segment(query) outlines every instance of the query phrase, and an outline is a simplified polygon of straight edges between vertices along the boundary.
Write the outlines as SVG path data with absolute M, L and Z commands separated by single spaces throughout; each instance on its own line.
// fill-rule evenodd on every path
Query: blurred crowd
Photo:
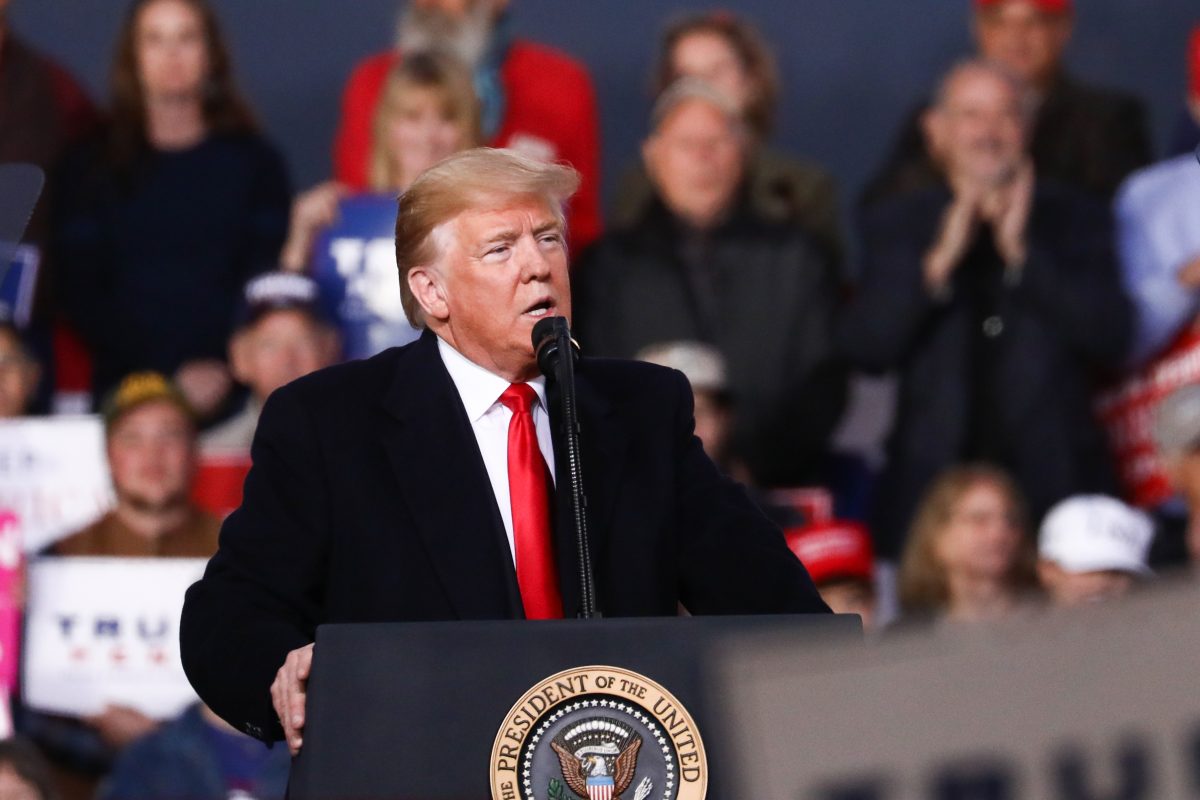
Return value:
M 219 519 L 195 504 L 197 466 L 208 453 L 249 453 L 260 407 L 274 389 L 321 367 L 411 341 L 417 334 L 404 319 L 389 235 L 397 198 L 423 169 L 459 150 L 487 144 L 573 165 L 583 181 L 568 210 L 576 336 L 590 355 L 643 359 L 682 370 L 694 388 L 696 431 L 708 453 L 776 519 L 834 610 L 860 612 L 869 631 L 995 620 L 1117 598 L 1200 563 L 1200 370 L 1185 375 L 1143 412 L 1154 463 L 1171 488 L 1149 502 L 1132 489 L 1100 413 L 1101 397 L 1193 352 L 1200 294 L 1200 34 L 1197 26 L 1188 53 L 1164 53 L 1190 75 L 1171 149 L 1156 153 L 1141 100 L 1070 73 L 1062 64 L 1080 6 L 1068 0 L 969 0 L 960 9 L 970 20 L 975 52 L 952 66 L 902 123 L 847 222 L 832 178 L 819 164 L 772 146 L 772 123 L 789 95 L 770 48 L 750 20 L 724 10 L 665 19 L 652 80 L 656 97 L 639 159 L 615 177 L 614 203 L 601 213 L 597 106 L 587 69 L 575 58 L 519 36 L 520 7 L 503 0 L 400 1 L 394 48 L 364 57 L 346 81 L 330 179 L 297 192 L 281 157 L 239 89 L 220 23 L 207 0 L 134 0 L 126 10 L 110 72 L 110 95 L 97 106 L 72 76 L 5 24 L 0 0 L 0 161 L 37 163 L 49 177 L 25 237 L 42 261 L 30 309 L 0 306 L 0 418 L 93 410 L 101 415 L 117 504 L 100 519 L 51 546 L 53 555 L 208 557 L 215 549 Z M 85 720 L 19 713 L 17 725 L 51 760 L 57 784 L 22 741 L 0 746 L 0 782 L 23 783 L 29 797 L 279 797 L 286 779 L 286 749 L 263 750 L 199 706 L 163 725 L 122 706 Z M 883 459 L 837 444 L 863 375 L 889 375 Z

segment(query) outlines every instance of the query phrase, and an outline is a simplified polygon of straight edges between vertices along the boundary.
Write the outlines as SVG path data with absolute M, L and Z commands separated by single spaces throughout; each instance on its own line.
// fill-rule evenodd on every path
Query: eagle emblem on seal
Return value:
M 629 799 L 624 797 L 635 776 L 642 737 L 631 728 L 614 719 L 606 717 L 593 717 L 569 726 L 550 742 L 558 757 L 564 780 L 568 788 L 579 797 L 588 800 L 642 800 L 649 795 L 652 785 L 649 778 L 645 778 Z

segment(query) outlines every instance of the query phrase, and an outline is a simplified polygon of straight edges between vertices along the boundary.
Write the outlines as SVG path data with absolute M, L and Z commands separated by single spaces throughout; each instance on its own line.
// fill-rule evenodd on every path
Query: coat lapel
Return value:
M 511 555 L 489 479 L 464 407 L 438 353 L 436 336 L 427 330 L 418 342 L 408 350 L 382 403 L 392 420 L 381 435 L 401 493 L 412 516 L 436 574 L 457 616 L 462 619 L 509 618 L 522 615 Z
M 576 395 L 581 444 L 581 475 L 587 503 L 586 512 L 592 565 L 596 580 L 597 598 L 601 597 L 602 564 L 606 551 L 614 505 L 619 494 L 623 460 L 627 442 L 626 434 L 613 416 L 611 406 L 586 375 L 586 360 L 582 360 L 576 371 Z M 570 510 L 570 466 L 564 440 L 557 388 L 551 381 L 548 392 L 556 461 L 556 512 L 555 545 L 565 617 L 577 617 L 582 605 L 579 572 L 578 545 L 575 522 Z

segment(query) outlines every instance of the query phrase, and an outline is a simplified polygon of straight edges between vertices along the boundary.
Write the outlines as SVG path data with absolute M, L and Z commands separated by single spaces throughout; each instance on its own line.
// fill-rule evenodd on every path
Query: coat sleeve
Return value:
M 925 248 L 922 232 L 913 230 L 907 214 L 901 214 L 901 201 L 897 200 L 868 211 L 863 226 L 863 266 L 861 282 L 854 297 L 845 310 L 836 330 L 839 351 L 852 363 L 869 372 L 882 372 L 897 367 L 909 352 L 921 332 L 942 308 L 926 289 L 923 280 L 922 262 Z
M 268 742 L 283 738 L 268 690 L 289 651 L 313 642 L 322 602 L 330 525 L 328 491 L 322 455 L 309 415 L 291 386 L 274 392 L 263 410 L 251 452 L 253 464 L 245 482 L 243 504 L 224 522 L 219 547 L 201 579 L 187 591 L 181 622 L 181 653 L 184 669 L 197 693 L 216 713 L 247 734 Z
M 788 548 L 781 532 L 755 506 L 742 487 L 725 477 L 704 453 L 699 439 L 694 434 L 692 390 L 682 373 L 675 372 L 674 390 L 677 397 L 673 431 L 679 468 L 675 501 L 678 515 L 680 598 L 684 606 L 694 614 L 829 613 L 803 565 Z
M 1036 311 L 1073 351 L 1098 368 L 1119 368 L 1126 355 L 1133 336 L 1133 309 L 1122 284 L 1114 256 L 1111 214 L 1106 206 L 1079 195 L 1077 200 L 1065 206 L 1053 238 L 1061 244 L 1052 245 L 1046 236 L 1031 231 L 1027 258 L 1015 293 L 1022 304 Z

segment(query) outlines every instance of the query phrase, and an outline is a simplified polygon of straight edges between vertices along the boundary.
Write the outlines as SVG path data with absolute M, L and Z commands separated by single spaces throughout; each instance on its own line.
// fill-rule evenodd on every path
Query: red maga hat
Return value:
M 788 546 L 805 566 L 814 582 L 819 585 L 832 580 L 856 579 L 870 582 L 873 577 L 873 554 L 869 536 L 862 525 L 848 521 L 831 521 L 792 528 L 785 532 Z
M 1073 11 L 1073 4 L 1072 0 L 1023 0 L 1031 3 L 1044 13 L 1053 14 L 1065 14 Z M 975 0 L 975 5 L 977 9 L 988 9 L 1010 0 Z

